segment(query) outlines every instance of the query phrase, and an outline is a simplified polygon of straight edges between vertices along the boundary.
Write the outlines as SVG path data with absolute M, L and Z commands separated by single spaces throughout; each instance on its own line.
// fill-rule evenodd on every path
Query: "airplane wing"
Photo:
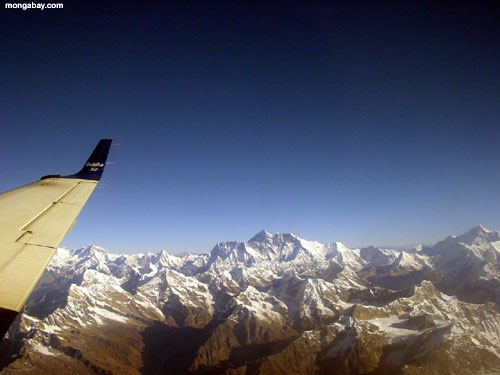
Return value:
M 72 228 L 78 215 L 96 186 L 102 175 L 111 143 L 111 139 L 101 139 L 88 160 L 78 173 L 67 176 L 53 175 L 42 177 L 40 181 L 0 194 L 0 339 L 2 338 L 36 285 L 63 238 Z

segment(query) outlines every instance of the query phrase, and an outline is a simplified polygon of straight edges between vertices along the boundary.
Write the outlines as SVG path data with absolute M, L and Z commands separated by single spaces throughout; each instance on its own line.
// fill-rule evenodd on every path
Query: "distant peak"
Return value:
M 81 251 L 98 252 L 107 253 L 109 252 L 105 249 L 99 246 L 92 244 L 88 244 L 79 250 Z
M 482 225 L 479 225 L 472 228 L 464 234 L 456 236 L 449 236 L 442 242 L 447 243 L 462 243 L 468 245 L 479 245 L 477 246 L 485 245 L 490 242 L 496 241 L 500 240 L 500 232 L 493 231 L 487 228 Z
M 270 238 L 272 238 L 272 235 L 268 232 L 266 230 L 262 230 L 259 232 L 248 241 L 249 242 L 262 242 Z
M 302 240 L 301 238 L 292 233 L 284 233 L 278 232 L 273 235 L 266 231 L 267 230 L 262 230 L 250 239 L 248 242 L 264 242 L 270 239 L 274 241 L 285 242 L 294 242 L 298 240 Z
M 480 224 L 480 225 L 474 227 L 469 230 L 469 232 L 474 233 L 489 233 L 492 231 L 490 230 L 484 226 Z
M 480 238 L 487 237 L 493 232 L 482 225 L 479 225 L 472 228 L 467 232 L 460 236 L 456 237 L 456 238 L 466 242 L 469 241 L 474 241 Z

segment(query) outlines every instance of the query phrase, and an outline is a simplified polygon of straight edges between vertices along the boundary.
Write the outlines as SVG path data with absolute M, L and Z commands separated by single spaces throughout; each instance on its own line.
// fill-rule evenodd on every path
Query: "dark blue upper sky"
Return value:
M 262 228 L 272 232 L 292 232 L 300 236 L 325 242 L 337 240 L 351 246 L 372 244 L 389 245 L 418 242 L 434 242 L 451 233 L 458 233 L 480 223 L 497 230 L 500 226 L 500 35 L 498 6 L 480 2 L 459 2 L 451 7 L 418 2 L 390 7 L 372 2 L 317 3 L 301 2 L 221 2 L 179 1 L 145 2 L 64 0 L 64 10 L 2 10 L 0 24 L 0 107 L 1 145 L 0 190 L 5 191 L 51 173 L 69 174 L 78 170 L 100 138 L 112 138 L 122 146 L 112 148 L 109 159 L 118 163 L 107 166 L 100 188 L 84 208 L 72 233 L 61 244 L 73 248 L 92 242 L 113 251 L 208 250 L 219 240 L 246 240 Z

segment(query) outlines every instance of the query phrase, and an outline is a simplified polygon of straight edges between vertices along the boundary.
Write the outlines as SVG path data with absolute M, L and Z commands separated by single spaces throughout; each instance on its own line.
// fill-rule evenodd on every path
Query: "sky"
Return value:
M 79 170 L 100 138 L 114 139 L 103 178 L 61 246 L 76 248 L 93 243 L 116 253 L 124 253 L 166 250 L 173 253 L 209 251 L 218 241 L 246 241 L 259 231 L 294 233 L 303 238 L 325 242 L 340 241 L 349 246 L 430 244 L 480 224 L 500 230 L 500 46 L 499 7 L 491 2 L 460 2 L 446 6 L 431 2 L 400 2 L 391 6 L 378 2 L 300 2 L 150 1 L 146 2 L 62 0 L 65 9 L 43 10 L 2 9 L 0 13 L 0 191 L 6 191 L 35 181 L 47 174 L 70 174 Z

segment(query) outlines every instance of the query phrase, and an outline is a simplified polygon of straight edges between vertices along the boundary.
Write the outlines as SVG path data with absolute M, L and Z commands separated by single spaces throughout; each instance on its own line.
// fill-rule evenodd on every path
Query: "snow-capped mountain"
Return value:
M 260 232 L 246 242 L 220 242 L 208 254 L 177 256 L 162 252 L 155 254 L 116 255 L 94 245 L 75 250 L 59 249 L 26 306 L 0 345 L 1 374 L 51 374 L 55 373 L 104 374 L 390 374 L 481 374 L 500 374 L 500 232 L 478 226 L 459 236 L 450 236 L 431 247 L 418 247 L 406 251 L 372 247 L 351 250 L 338 241 L 326 244 L 305 240 L 292 234 Z

